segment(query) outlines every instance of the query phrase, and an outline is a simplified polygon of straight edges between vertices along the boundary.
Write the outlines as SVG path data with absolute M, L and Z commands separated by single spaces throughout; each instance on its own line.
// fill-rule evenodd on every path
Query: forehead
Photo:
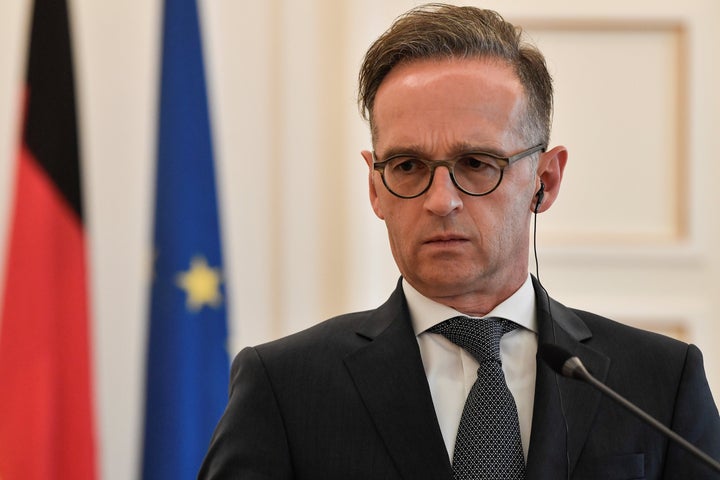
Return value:
M 431 141 L 497 143 L 499 149 L 509 136 L 516 133 L 525 110 L 524 90 L 514 70 L 505 61 L 483 58 L 460 59 L 454 58 L 420 60 L 398 65 L 385 77 L 376 94 L 373 119 L 376 148 L 386 143 L 397 144 Z

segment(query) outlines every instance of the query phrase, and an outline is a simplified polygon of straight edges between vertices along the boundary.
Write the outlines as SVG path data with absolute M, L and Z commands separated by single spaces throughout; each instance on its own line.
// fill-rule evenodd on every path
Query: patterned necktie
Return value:
M 457 435 L 452 464 L 455 480 L 491 479 L 496 480 L 519 480 L 525 478 L 525 466 L 520 434 L 517 410 L 513 397 L 507 387 L 501 365 L 499 342 L 504 334 L 519 327 L 512 322 L 500 318 L 473 319 L 466 317 L 454 317 L 431 328 L 429 332 L 442 334 L 452 342 L 469 352 L 479 363 L 478 376 L 468 396 L 462 414 Z

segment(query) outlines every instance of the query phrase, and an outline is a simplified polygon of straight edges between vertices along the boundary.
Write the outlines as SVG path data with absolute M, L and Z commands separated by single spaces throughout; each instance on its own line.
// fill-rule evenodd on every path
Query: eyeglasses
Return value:
M 492 193 L 501 183 L 503 176 L 504 169 L 515 162 L 539 151 L 545 151 L 545 146 L 541 144 L 518 153 L 509 157 L 503 157 L 491 153 L 474 151 L 464 153 L 451 159 L 443 160 L 430 160 L 411 154 L 395 154 L 383 161 L 378 162 L 373 151 L 373 169 L 379 171 L 385 187 L 395 196 L 406 199 L 415 198 L 425 193 L 431 186 L 435 171 L 439 167 L 446 167 L 449 171 L 453 184 L 463 193 L 473 196 L 483 196 Z

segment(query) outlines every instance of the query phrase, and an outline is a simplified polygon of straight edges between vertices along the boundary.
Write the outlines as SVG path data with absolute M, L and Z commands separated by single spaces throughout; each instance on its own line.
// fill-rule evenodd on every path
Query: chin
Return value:
M 418 277 L 418 281 L 414 282 L 413 285 L 417 284 L 422 290 L 417 287 L 414 287 L 427 296 L 436 297 L 448 297 L 461 295 L 477 289 L 472 286 L 477 284 L 478 280 L 477 276 L 465 275 L 448 271 L 443 272 L 435 275 L 422 276 Z

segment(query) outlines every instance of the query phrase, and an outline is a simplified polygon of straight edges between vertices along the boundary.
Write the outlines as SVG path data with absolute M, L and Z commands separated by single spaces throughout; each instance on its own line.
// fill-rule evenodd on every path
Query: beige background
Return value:
M 565 185 L 557 206 L 539 218 L 539 248 L 542 280 L 552 295 L 565 303 L 678 336 L 699 345 L 705 353 L 708 374 L 716 397 L 720 396 L 720 330 L 716 312 L 720 311 L 720 226 L 718 217 L 720 166 L 720 108 L 719 3 L 715 0 L 607 0 L 598 3 L 563 0 L 486 1 L 481 3 L 525 24 L 546 54 L 558 88 L 553 142 L 568 145 L 570 156 Z M 395 0 L 206 0 L 201 2 L 224 232 L 227 286 L 232 320 L 231 351 L 292 332 L 340 312 L 374 307 L 385 299 L 398 276 L 388 251 L 383 223 L 374 218 L 367 202 L 365 166 L 358 151 L 369 146 L 369 135 L 354 106 L 356 73 L 363 51 L 397 15 L 418 2 Z M 157 0 L 71 0 L 92 274 L 97 399 L 103 479 L 135 478 L 140 440 L 155 137 L 161 1 Z M 3 260 L 17 136 L 29 0 L 0 1 L 0 268 Z

